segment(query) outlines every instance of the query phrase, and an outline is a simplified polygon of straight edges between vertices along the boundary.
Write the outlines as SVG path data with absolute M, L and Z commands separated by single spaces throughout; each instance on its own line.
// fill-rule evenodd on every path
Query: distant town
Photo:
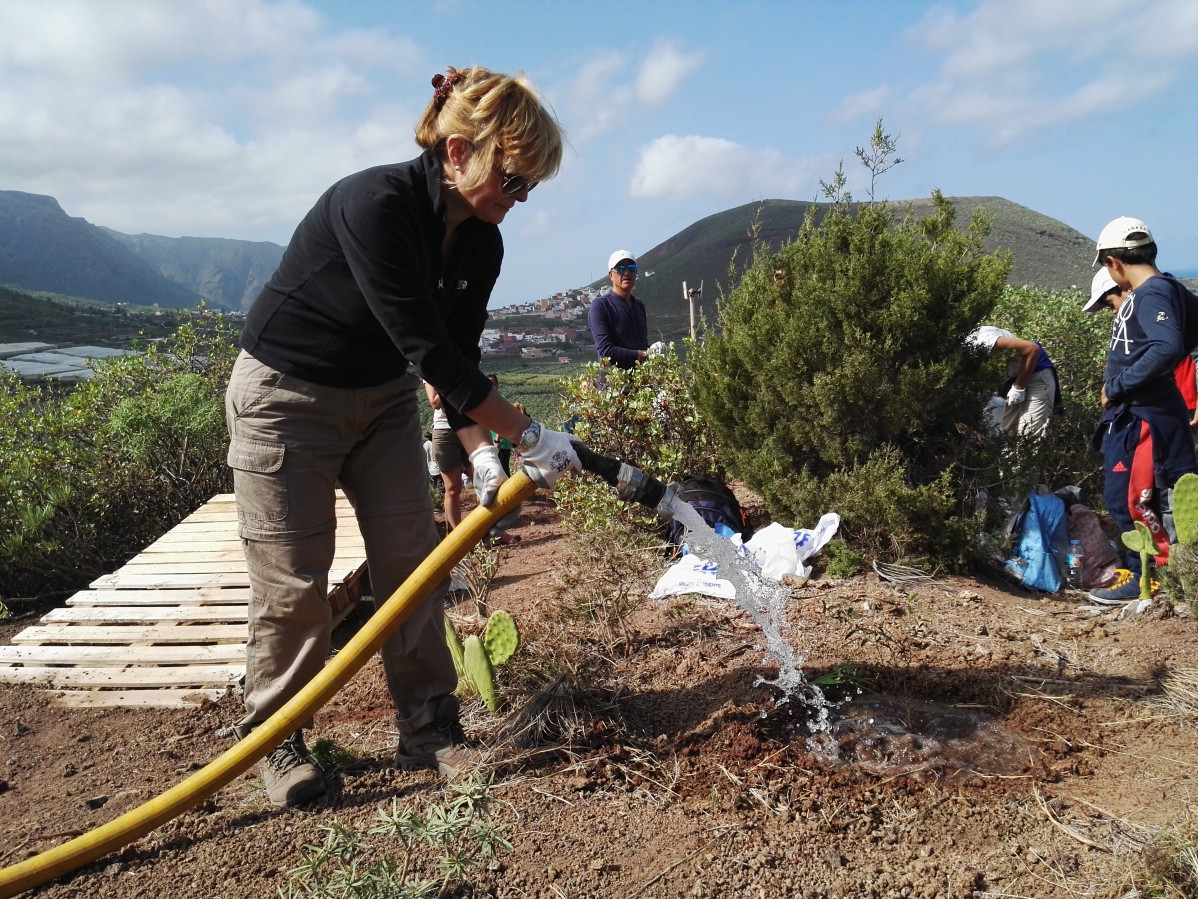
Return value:
M 479 344 L 484 357 L 508 356 L 526 358 L 556 359 L 563 364 L 571 364 L 583 356 L 589 361 L 595 354 L 586 318 L 592 300 L 606 292 L 606 288 L 588 288 L 565 291 L 544 299 L 489 310 L 489 326 L 482 333 Z M 132 351 L 88 344 L 39 342 L 37 328 L 23 332 L 26 342 L 0 344 L 0 369 L 15 372 L 27 383 L 54 382 L 65 385 L 88 379 L 95 373 L 92 364 L 95 360 Z M 226 313 L 235 321 L 244 321 L 244 312 Z M 125 313 L 122 302 L 113 306 L 117 315 Z M 153 314 L 162 315 L 163 311 L 155 308 Z M 76 315 L 88 313 L 75 310 Z
M 557 357 L 563 363 L 571 363 L 571 354 L 594 349 L 587 341 L 590 337 L 587 321 L 587 313 L 592 300 L 606 292 L 606 288 L 579 288 L 555 294 L 548 298 L 489 310 L 489 324 L 494 325 L 485 329 L 481 336 L 480 345 L 483 356 Z M 514 320 L 533 318 L 543 324 L 536 327 Z M 563 322 L 560 326 L 543 325 L 546 320 Z

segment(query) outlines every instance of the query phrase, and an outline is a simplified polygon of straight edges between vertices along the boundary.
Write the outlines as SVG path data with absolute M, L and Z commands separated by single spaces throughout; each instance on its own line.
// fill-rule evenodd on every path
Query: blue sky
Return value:
M 705 215 L 763 198 L 814 199 L 842 158 L 856 197 L 868 194 L 866 173 L 853 158 L 881 115 L 904 161 L 879 181 L 877 195 L 895 200 L 925 197 L 936 187 L 951 196 L 1000 196 L 1063 221 L 1092 238 L 1116 215 L 1138 215 L 1154 229 L 1165 269 L 1198 268 L 1195 157 L 1198 105 L 1198 7 L 1194 0 L 982 0 L 978 2 L 713 2 L 595 3 L 446 0 L 432 3 L 232 0 L 5 0 L 0 3 L 0 188 L 55 196 L 68 214 L 125 232 L 287 241 L 295 225 L 328 184 L 357 169 L 416 156 L 412 127 L 431 94 L 430 77 L 448 65 L 526 72 L 563 122 L 570 144 L 562 173 L 510 213 L 503 227 L 507 255 L 492 307 L 537 298 L 602 277 L 611 250 L 646 251 Z

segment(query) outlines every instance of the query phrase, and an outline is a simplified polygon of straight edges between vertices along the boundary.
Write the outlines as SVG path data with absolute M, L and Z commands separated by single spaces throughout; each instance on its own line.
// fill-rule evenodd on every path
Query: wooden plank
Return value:
M 224 548 L 201 549 L 189 544 L 176 544 L 170 548 L 161 548 L 152 552 L 144 550 L 127 563 L 124 568 L 135 565 L 171 563 L 180 565 L 180 570 L 185 570 L 185 566 L 196 562 L 211 563 L 225 562 L 244 567 L 246 563 L 244 553 L 240 545 L 231 545 Z
M 248 605 L 224 605 L 202 606 L 189 604 L 173 606 L 135 606 L 131 607 L 115 606 L 78 606 L 55 609 L 41 618 L 42 623 L 96 623 L 115 624 L 169 622 L 248 622 Z
M 246 564 L 244 559 L 205 561 L 189 561 L 177 558 L 170 554 L 160 554 L 150 557 L 136 557 L 118 571 L 123 574 L 227 574 L 246 570 Z
M 95 590 L 81 591 L 67 599 L 67 605 L 94 606 L 172 605 L 184 602 L 194 605 L 247 604 L 252 593 L 248 587 L 234 587 L 187 590 Z
M 218 701 L 225 693 L 227 688 L 198 690 L 190 689 L 127 690 L 69 691 L 58 691 L 53 698 L 54 705 L 72 708 L 106 708 L 129 707 L 184 709 L 193 708 L 207 701 Z
M 166 667 L 157 666 L 124 668 L 114 667 L 39 667 L 31 666 L 0 669 L 0 683 L 15 684 L 31 684 L 60 688 L 92 688 L 119 689 L 132 688 L 221 687 L 234 684 L 244 675 L 244 666 L 218 665 L 186 665 Z
M 115 665 L 120 664 L 171 665 L 239 663 L 244 667 L 245 655 L 245 642 L 216 644 L 136 646 L 36 645 L 0 645 L 0 665 Z
M 249 587 L 248 573 L 240 572 L 217 574 L 189 573 L 171 575 L 140 572 L 133 574 L 117 572 L 96 578 L 89 586 L 93 589 L 178 589 L 221 586 L 236 587 Z M 330 570 L 329 582 L 330 587 L 343 581 L 358 569 L 340 567 Z
M 247 625 L 145 626 L 112 627 L 52 624 L 45 626 L 34 626 L 27 628 L 13 637 L 13 644 L 50 643 L 83 644 L 105 644 L 164 643 L 168 644 L 218 642 L 245 642 L 247 638 Z

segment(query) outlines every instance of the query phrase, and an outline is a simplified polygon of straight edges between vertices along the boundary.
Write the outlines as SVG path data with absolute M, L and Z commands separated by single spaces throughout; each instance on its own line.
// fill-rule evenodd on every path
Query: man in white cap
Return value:
M 1126 293 L 1115 314 L 1101 399 L 1104 410 L 1096 438 L 1100 440 L 1104 461 L 1104 502 L 1121 531 L 1133 531 L 1136 520 L 1144 523 L 1152 533 L 1158 549 L 1156 564 L 1167 564 L 1171 534 L 1171 490 L 1181 474 L 1198 471 L 1189 414 L 1174 377 L 1175 368 L 1198 342 L 1198 298 L 1156 267 L 1157 246 L 1147 225 L 1141 220 L 1121 216 L 1108 224 L 1098 238 L 1095 265 L 1102 265 L 1118 291 Z M 1140 554 L 1126 552 L 1127 568 L 1111 587 L 1091 591 L 1090 598 L 1099 603 L 1118 604 L 1139 598 Z M 1093 296 L 1100 282 L 1096 279 L 1088 309 L 1114 294 L 1107 290 Z
M 1174 378 L 1189 413 L 1191 429 L 1198 429 L 1198 365 L 1195 358 L 1198 354 L 1198 347 L 1194 347 L 1178 364 L 1174 370 Z M 1084 312 L 1096 312 L 1106 308 L 1117 314 L 1129 291 L 1115 283 L 1104 266 L 1097 271 L 1092 280 L 1090 299 L 1083 306 Z
M 608 272 L 613 288 L 592 302 L 588 313 L 588 322 L 600 361 L 625 369 L 632 369 L 637 362 L 646 358 L 649 345 L 646 310 L 644 304 L 633 295 L 637 272 L 637 262 L 629 250 L 617 250 L 610 255 Z

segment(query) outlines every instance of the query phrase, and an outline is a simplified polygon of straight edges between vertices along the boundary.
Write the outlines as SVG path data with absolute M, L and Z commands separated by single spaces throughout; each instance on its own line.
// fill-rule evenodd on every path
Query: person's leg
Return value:
M 441 474 L 445 491 L 443 505 L 447 532 L 452 530 L 460 524 L 462 517 L 462 477 L 464 453 L 454 431 L 442 428 L 433 431 L 434 455 Z
M 366 408 L 371 417 L 370 436 L 355 447 L 342 471 L 341 483 L 355 508 L 366 546 L 372 586 L 379 601 L 386 601 L 438 544 L 430 497 L 423 484 L 419 440 L 419 419 L 415 396 L 416 380 L 380 387 Z M 418 759 L 421 764 L 439 765 L 445 770 L 447 760 L 462 764 L 463 758 L 454 746 L 462 741 L 456 697 L 457 675 L 445 638 L 444 599 L 448 581 L 441 581 L 382 647 L 381 654 L 388 687 L 395 705 L 402 749 L 414 740 L 429 748 L 428 757 Z
M 462 476 L 462 470 L 460 467 L 448 472 L 442 471 L 444 491 L 443 508 L 447 532 L 452 531 L 460 524 L 462 517 L 462 493 L 463 489 Z
M 1129 416 L 1127 421 L 1119 423 L 1106 436 L 1103 443 L 1104 471 L 1103 497 L 1105 506 L 1120 533 L 1135 530 L 1131 507 L 1132 474 L 1136 448 L 1140 437 L 1140 420 Z M 1119 548 L 1124 565 L 1138 578 L 1141 570 L 1139 555 L 1120 544 Z
M 1014 427 L 1019 436 L 1035 438 L 1041 437 L 1046 431 L 1053 414 L 1055 390 L 1055 382 L 1049 369 L 1043 369 L 1034 374 L 1028 385 L 1025 402 L 1016 407 Z
M 239 525 L 251 585 L 244 696 L 245 715 L 233 728 L 240 739 L 269 718 L 321 670 L 329 651 L 331 612 L 327 600 L 328 571 L 333 559 L 335 519 L 334 479 L 346 448 L 337 414 L 348 406 L 340 391 L 289 378 L 242 353 L 234 367 L 226 397 L 227 421 L 231 439 L 228 461 L 233 468 Z M 269 757 L 280 753 L 274 779 L 268 769 L 263 772 L 273 803 L 291 805 L 324 790 L 324 782 L 307 757 L 301 742 L 289 741 Z

